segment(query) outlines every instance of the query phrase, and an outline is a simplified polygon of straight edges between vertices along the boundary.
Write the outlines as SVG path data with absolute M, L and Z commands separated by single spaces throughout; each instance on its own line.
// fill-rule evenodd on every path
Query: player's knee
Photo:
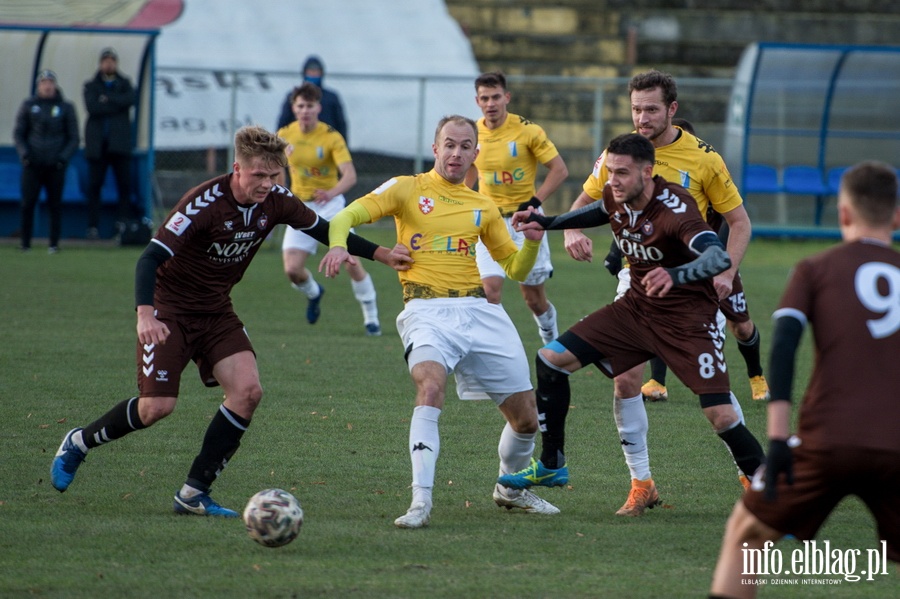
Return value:
M 517 433 L 524 434 L 533 434 L 537 432 L 539 427 L 535 395 L 533 391 L 513 393 L 505 399 L 499 404 L 512 429 Z
M 748 341 L 753 335 L 755 328 L 753 321 L 748 321 L 744 322 L 733 322 L 729 321 L 728 325 L 734 337 L 741 341 Z
M 240 412 L 252 414 L 260 403 L 263 395 L 263 390 L 258 381 L 256 382 L 248 383 L 240 386 L 228 394 L 228 399 L 232 400 L 237 406 L 241 406 Z
M 713 429 L 718 433 L 728 430 L 737 424 L 740 420 L 739 416 L 731 404 L 725 405 L 715 405 L 707 407 L 703 410 Z
M 148 427 L 171 414 L 175 410 L 176 398 L 172 397 L 145 397 L 139 399 L 138 408 L 138 415 L 143 425 Z
M 641 389 L 643 372 L 643 367 L 632 369 L 620 374 L 614 378 L 614 392 L 616 397 L 623 399 L 631 398 L 641 393 Z

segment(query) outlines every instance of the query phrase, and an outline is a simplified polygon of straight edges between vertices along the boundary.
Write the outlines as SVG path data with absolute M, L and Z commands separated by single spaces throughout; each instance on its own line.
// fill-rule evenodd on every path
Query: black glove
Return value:
M 609 252 L 604 259 L 604 267 L 609 271 L 612 276 L 617 277 L 618 273 L 622 270 L 623 265 L 622 264 L 623 256 L 618 246 L 615 241 L 613 241 L 610 248 Z
M 793 459 L 792 450 L 786 440 L 770 440 L 769 449 L 766 459 L 765 472 L 765 496 L 768 501 L 774 501 L 776 498 L 776 488 L 779 475 L 783 473 L 788 484 L 793 484 L 794 480 L 793 475 Z
M 521 203 L 518 207 L 516 211 L 526 211 L 529 207 L 533 207 L 536 209 L 540 207 L 542 203 L 536 196 L 532 196 L 532 198 L 526 202 Z

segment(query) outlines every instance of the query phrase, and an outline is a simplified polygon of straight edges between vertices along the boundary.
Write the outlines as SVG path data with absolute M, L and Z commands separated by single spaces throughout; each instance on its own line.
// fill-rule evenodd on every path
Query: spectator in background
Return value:
M 321 111 L 318 119 L 337 130 L 349 146 L 348 130 L 343 108 L 339 95 L 330 89 L 323 87 L 324 71 L 324 64 L 318 56 L 312 55 L 306 59 L 301 70 L 303 81 L 312 83 L 321 89 L 322 93 L 321 103 Z M 292 89 L 285 98 L 277 125 L 276 131 L 294 122 L 296 118 L 292 109 Z
M 112 167 L 117 182 L 118 202 L 117 220 L 120 231 L 126 221 L 135 216 L 131 203 L 131 162 L 133 141 L 130 111 L 136 100 L 136 93 L 130 80 L 118 71 L 118 56 L 113 48 L 104 48 L 100 55 L 99 68 L 95 76 L 84 84 L 84 101 L 88 116 L 85 133 L 85 154 L 89 167 L 87 196 L 88 206 L 88 239 L 99 239 L 100 193 L 108 167 Z
M 23 102 L 17 114 L 13 136 L 16 149 L 22 164 L 21 187 L 21 251 L 30 251 L 33 229 L 34 211 L 42 187 L 46 190 L 50 218 L 49 241 L 49 253 L 57 253 L 61 229 L 61 200 L 68 163 L 79 147 L 79 134 L 75 107 L 63 98 L 62 91 L 58 88 L 56 74 L 50 70 L 43 70 L 37 75 L 35 95 Z

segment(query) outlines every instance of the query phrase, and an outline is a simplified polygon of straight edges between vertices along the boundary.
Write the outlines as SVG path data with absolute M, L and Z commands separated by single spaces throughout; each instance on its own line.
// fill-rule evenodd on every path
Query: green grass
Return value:
M 627 495 L 628 476 L 611 416 L 612 383 L 593 368 L 572 376 L 573 406 L 568 428 L 571 487 L 538 492 L 563 510 L 556 518 L 508 513 L 494 506 L 490 494 L 497 470 L 496 443 L 504 421 L 491 402 L 458 402 L 452 387 L 441 420 L 442 445 L 432 525 L 423 531 L 397 530 L 391 522 L 408 508 L 410 469 L 406 445 L 413 394 L 393 322 L 402 305 L 395 274 L 379 264 L 367 265 L 378 287 L 384 337 L 367 338 L 345 274 L 331 282 L 318 325 L 305 323 L 305 302 L 286 284 L 277 248 L 265 247 L 233 295 L 256 348 L 265 396 L 239 451 L 214 488 L 217 500 L 238 510 L 255 491 L 273 486 L 289 489 L 302 501 L 307 518 L 299 540 L 281 549 L 266 549 L 250 541 L 239 521 L 174 516 L 170 499 L 184 478 L 222 394 L 201 386 L 193 366 L 187 368 L 176 413 L 153 427 L 92 452 L 69 491 L 60 495 L 48 485 L 49 462 L 66 430 L 86 424 L 135 391 L 133 271 L 139 249 L 67 247 L 58 255 L 20 254 L 11 246 L 0 246 L 0 324 L 0 406 L 0 596 L 5 597 L 624 597 L 698 597 L 706 595 L 724 524 L 740 491 L 731 459 L 700 413 L 696 398 L 671 377 L 669 403 L 649 404 L 651 463 L 665 506 L 634 520 L 613 516 Z M 753 241 L 743 269 L 752 314 L 762 330 L 764 352 L 768 354 L 769 321 L 792 263 L 826 244 Z M 612 298 L 615 282 L 599 265 L 570 261 L 554 236 L 556 274 L 547 287 L 563 328 Z M 874 548 L 873 521 L 859 502 L 845 501 L 819 535 L 839 548 Z M 763 587 L 760 597 L 884 597 L 900 595 L 894 567 L 889 577 L 831 587 Z M 754 433 L 763 436 L 765 405 L 750 402 L 744 367 L 732 339 L 727 348 L 733 384 Z M 532 357 L 539 345 L 537 330 L 514 285 L 507 282 L 504 299 Z M 390 229 L 369 226 L 361 231 L 385 245 L 393 243 Z M 811 361 L 808 335 L 800 357 L 802 388 Z M 609 237 L 599 234 L 595 245 L 605 252 Z

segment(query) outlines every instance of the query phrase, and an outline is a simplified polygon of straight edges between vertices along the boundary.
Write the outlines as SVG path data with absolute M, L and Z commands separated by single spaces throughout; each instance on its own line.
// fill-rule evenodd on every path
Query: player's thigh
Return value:
M 221 386 L 225 394 L 225 405 L 240 415 L 249 419 L 261 399 L 262 392 L 256 358 L 252 351 L 244 350 L 230 355 L 216 362 L 212 369 L 213 375 Z
M 678 327 L 661 327 L 651 333 L 657 337 L 657 354 L 680 380 L 696 394 L 725 393 L 730 392 L 730 384 L 724 352 L 724 335 L 715 322 L 715 312 L 705 315 L 701 313 L 686 313 L 679 318 Z
M 455 368 L 458 391 L 465 390 L 474 394 L 485 394 L 497 402 L 505 400 L 510 394 L 532 390 L 529 362 L 517 330 L 502 305 L 480 302 L 471 307 L 467 312 L 471 320 L 465 329 L 468 349 Z
M 305 267 L 309 252 L 295 248 L 287 248 L 282 251 L 284 270 L 289 273 L 297 273 L 302 271 Z
M 258 383 L 259 379 L 253 347 L 246 330 L 243 324 L 233 311 L 208 317 L 194 356 L 204 384 L 211 387 L 221 384 L 227 391 L 226 381 L 232 391 L 247 389 L 247 381 Z M 228 361 L 221 365 L 224 360 L 241 353 L 248 353 L 252 359 L 252 367 L 246 372 L 227 372 Z M 234 366 L 247 366 L 246 362 L 242 359 Z M 225 376 L 224 382 L 219 376 Z
M 765 496 L 765 491 L 748 490 L 743 496 L 742 500 L 746 508 L 764 524 L 784 534 L 791 534 L 802 540 L 812 539 L 835 507 L 848 493 L 843 484 L 838 484 L 833 466 L 836 452 L 828 451 L 814 451 L 805 449 L 802 445 L 794 450 L 794 483 L 789 485 L 782 476 L 777 480 L 776 501 L 769 501 Z
M 138 339 L 136 346 L 137 380 L 140 397 L 178 397 L 181 376 L 194 351 L 193 346 L 182 321 L 174 316 L 157 311 L 155 316 L 168 327 L 170 333 L 164 344 L 142 344 Z
M 609 376 L 616 376 L 644 363 L 654 355 L 649 342 L 645 339 L 646 327 L 642 326 L 631 302 L 626 297 L 605 306 L 581 319 L 560 336 L 559 341 L 576 356 L 582 365 L 594 364 Z M 571 335 L 581 341 L 567 337 Z
M 408 301 L 396 319 L 396 327 L 404 348 L 404 357 L 411 369 L 420 360 L 416 356 L 416 349 L 429 348 L 428 353 L 423 355 L 424 360 L 441 362 L 449 373 L 454 369 L 460 358 L 468 350 L 466 339 L 461 333 L 466 325 L 466 315 L 453 303 L 473 301 L 467 298 L 415 299 Z

